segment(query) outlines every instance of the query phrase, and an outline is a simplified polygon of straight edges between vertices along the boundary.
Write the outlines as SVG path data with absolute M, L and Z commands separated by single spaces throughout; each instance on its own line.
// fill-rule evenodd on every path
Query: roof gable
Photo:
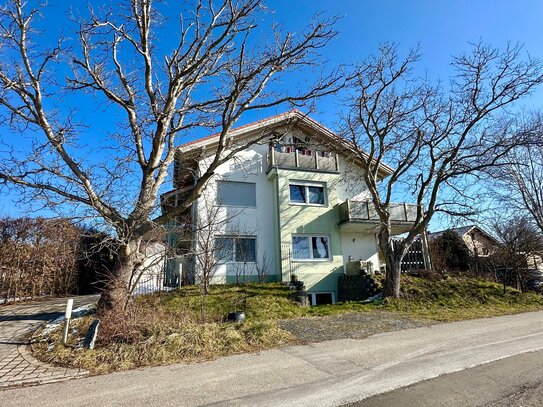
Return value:
M 242 140 L 248 140 L 252 138 L 262 137 L 264 131 L 289 125 L 312 134 L 321 140 L 328 147 L 343 156 L 352 155 L 352 146 L 344 139 L 325 126 L 296 109 L 235 128 L 229 131 L 227 138 L 229 141 Z M 208 151 L 212 151 L 217 147 L 220 137 L 220 133 L 216 133 L 184 144 L 178 148 L 178 153 L 187 153 Z M 387 165 L 382 163 L 380 166 L 380 172 L 384 176 L 390 175 L 395 170 Z

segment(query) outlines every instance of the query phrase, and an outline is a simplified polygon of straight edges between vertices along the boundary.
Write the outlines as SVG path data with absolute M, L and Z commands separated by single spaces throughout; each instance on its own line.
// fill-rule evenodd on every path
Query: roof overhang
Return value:
M 278 132 L 287 128 L 296 128 L 318 139 L 324 146 L 346 158 L 350 158 L 356 164 L 361 166 L 361 159 L 357 150 L 346 140 L 299 110 L 292 110 L 230 130 L 226 136 L 225 144 L 227 148 L 242 144 L 254 139 L 255 143 L 268 142 L 275 137 L 279 138 L 284 134 Z M 221 139 L 221 133 L 217 133 L 185 144 L 177 148 L 177 153 L 189 157 L 204 157 L 213 154 L 216 150 Z M 383 163 L 379 163 L 379 178 L 385 178 L 393 173 L 395 169 Z M 363 152 L 367 158 L 367 154 Z

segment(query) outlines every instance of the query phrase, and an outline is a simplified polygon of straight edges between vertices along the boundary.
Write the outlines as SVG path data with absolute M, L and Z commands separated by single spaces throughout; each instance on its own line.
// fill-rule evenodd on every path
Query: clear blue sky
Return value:
M 341 17 L 336 28 L 340 33 L 329 48 L 323 51 L 324 56 L 330 66 L 355 63 L 373 51 L 380 42 L 389 41 L 398 43 L 401 51 L 420 44 L 423 58 L 419 66 L 422 72 L 426 71 L 431 78 L 447 79 L 451 57 L 468 48 L 468 43 L 481 40 L 503 49 L 508 41 L 524 43 L 524 49 L 534 57 L 543 59 L 543 0 L 516 1 L 492 0 L 471 1 L 461 0 L 450 1 L 428 0 L 383 0 L 379 1 L 349 0 L 275 0 L 268 3 L 275 12 L 275 21 L 282 21 L 289 30 L 296 31 L 305 26 L 314 14 L 320 11 L 327 15 Z M 60 0 L 50 0 L 46 15 L 48 28 L 44 36 L 45 41 L 50 40 L 56 28 L 68 29 L 65 13 L 69 3 L 74 7 L 85 7 L 86 1 L 64 2 Z M 339 107 L 335 98 L 330 97 L 320 103 L 318 110 L 312 117 L 332 128 L 336 127 Z M 0 215 L 18 215 L 24 212 L 14 207 L 11 195 L 0 195 Z M 543 105 L 543 90 L 541 90 L 523 104 L 536 109 Z M 78 99 L 77 104 L 84 109 L 88 108 L 88 115 L 93 116 L 97 110 L 92 101 L 87 102 Z M 97 130 L 106 133 L 112 117 L 102 115 L 101 127 L 93 129 L 93 135 Z M 260 112 L 242 119 L 241 124 L 264 117 L 275 112 Z M 0 132 L 0 137 L 10 137 L 4 127 Z M 96 7 L 102 3 L 96 0 L 92 3 Z

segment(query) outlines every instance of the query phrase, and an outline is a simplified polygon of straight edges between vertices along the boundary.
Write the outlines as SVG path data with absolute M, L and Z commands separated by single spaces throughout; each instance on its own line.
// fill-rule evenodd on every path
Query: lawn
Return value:
M 108 315 L 102 316 L 97 345 L 94 350 L 81 349 L 79 345 L 94 316 L 89 316 L 73 321 L 69 347 L 59 345 L 60 328 L 54 331 L 46 338 L 33 344 L 34 354 L 42 360 L 67 366 L 85 368 L 97 373 L 181 362 L 195 362 L 238 353 L 250 352 L 297 343 L 299 339 L 280 327 L 279 321 L 297 319 L 302 324 L 308 318 L 331 318 L 344 314 L 376 313 L 428 322 L 457 320 L 501 315 L 543 309 L 543 296 L 535 294 L 524 294 L 510 288 L 504 296 L 500 284 L 465 278 L 422 278 L 403 276 L 402 289 L 405 298 L 393 299 L 367 304 L 353 302 L 305 308 L 297 306 L 290 298 L 288 287 L 278 283 L 237 286 L 212 286 L 209 295 L 201 296 L 198 287 L 191 286 L 170 292 L 138 297 L 132 305 L 128 314 L 122 316 Z M 225 322 L 224 317 L 229 311 L 246 310 L 247 320 L 242 324 Z

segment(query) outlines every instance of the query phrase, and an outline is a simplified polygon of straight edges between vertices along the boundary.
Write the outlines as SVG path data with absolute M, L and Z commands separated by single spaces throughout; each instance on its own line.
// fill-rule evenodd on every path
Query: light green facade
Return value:
M 289 281 L 291 272 L 304 282 L 308 290 L 312 292 L 332 292 L 337 300 L 337 284 L 338 276 L 343 274 L 343 262 L 340 231 L 338 224 L 338 201 L 336 188 L 340 175 L 336 173 L 313 171 L 300 171 L 287 169 L 273 168 L 267 176 L 273 182 L 277 197 L 276 204 L 277 228 L 275 232 L 279 243 L 277 247 L 281 260 L 280 264 L 283 281 Z M 292 234 L 297 235 L 320 235 L 329 237 L 330 260 L 299 260 L 289 259 L 287 251 L 292 247 Z M 298 204 L 291 204 L 290 197 L 289 182 L 313 182 L 325 184 L 326 188 L 326 206 L 313 206 Z

